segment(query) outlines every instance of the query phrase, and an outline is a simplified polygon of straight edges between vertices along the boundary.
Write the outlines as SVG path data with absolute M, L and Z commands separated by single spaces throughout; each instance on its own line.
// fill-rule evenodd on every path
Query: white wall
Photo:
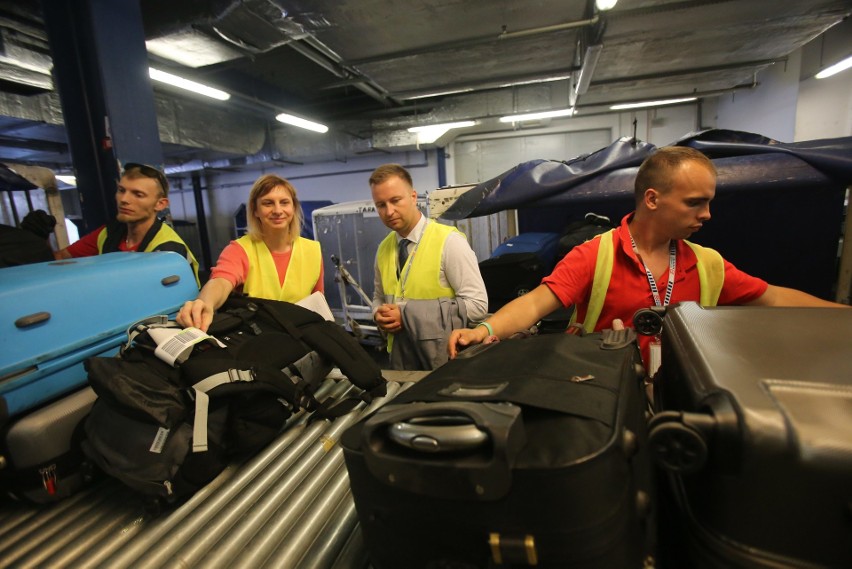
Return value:
M 800 83 L 795 125 L 795 141 L 852 136 L 852 69 L 847 71 L 825 79 L 808 78 Z
M 241 204 L 245 203 L 253 183 L 260 176 L 267 173 L 275 173 L 289 180 L 296 188 L 299 199 L 303 201 L 328 200 L 336 203 L 370 199 L 369 176 L 376 167 L 382 164 L 393 162 L 401 164 L 410 172 L 416 189 L 422 194 L 438 187 L 437 150 L 407 152 L 392 154 L 378 154 L 349 161 L 299 165 L 282 164 L 278 167 L 231 173 L 208 174 L 202 184 L 211 254 L 215 258 L 234 236 L 234 215 Z M 170 197 L 173 218 L 198 221 L 191 185 L 186 184 L 183 189 L 174 188 Z
M 718 128 L 758 133 L 782 142 L 790 142 L 794 141 L 801 58 L 801 53 L 798 51 L 791 54 L 786 63 L 777 63 L 757 74 L 757 86 L 752 89 L 744 89 L 719 97 L 716 122 Z

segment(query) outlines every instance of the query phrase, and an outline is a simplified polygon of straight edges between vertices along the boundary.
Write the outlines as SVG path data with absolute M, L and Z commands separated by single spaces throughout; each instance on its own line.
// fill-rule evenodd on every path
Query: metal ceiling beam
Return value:
M 9 148 L 13 148 L 43 152 L 48 152 L 62 154 L 68 154 L 68 145 L 64 143 L 20 138 L 0 135 L 0 147 Z
M 697 68 L 683 69 L 671 71 L 631 76 L 622 76 L 617 78 L 597 80 L 591 84 L 595 86 L 602 86 L 630 82 L 683 76 L 686 75 L 706 73 L 736 69 L 764 67 L 778 63 L 787 62 L 787 57 L 773 59 L 743 62 L 722 65 Z

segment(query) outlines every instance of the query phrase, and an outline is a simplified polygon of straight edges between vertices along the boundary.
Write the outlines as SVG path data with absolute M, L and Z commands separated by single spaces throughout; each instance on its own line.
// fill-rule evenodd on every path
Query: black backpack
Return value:
M 605 232 L 615 227 L 611 220 L 607 217 L 593 213 L 587 213 L 582 220 L 575 221 L 567 225 L 563 231 L 558 243 L 557 254 L 557 261 L 561 259 L 575 247 L 591 239 L 597 235 Z
M 0 224 L 0 268 L 51 261 L 55 260 L 53 251 L 47 240 L 38 236 L 27 230 L 11 226 Z
M 302 408 L 313 412 L 317 418 L 333 418 L 352 410 L 358 403 L 385 394 L 386 385 L 379 367 L 361 345 L 341 327 L 311 311 L 290 303 L 245 297 L 233 297 L 218 311 L 208 332 L 222 344 L 207 340 L 190 346 L 181 345 L 180 334 L 166 349 L 174 349 L 180 363 L 173 367 L 156 354 L 155 329 L 174 326 L 163 319 L 141 323 L 130 331 L 132 339 L 117 358 L 89 358 L 86 363 L 89 380 L 98 397 L 85 424 L 86 435 L 82 445 L 86 456 L 103 471 L 146 495 L 171 501 L 188 496 L 217 476 L 233 458 L 258 452 L 282 431 L 288 418 Z M 361 391 L 360 395 L 339 401 L 317 401 L 314 393 L 334 365 Z

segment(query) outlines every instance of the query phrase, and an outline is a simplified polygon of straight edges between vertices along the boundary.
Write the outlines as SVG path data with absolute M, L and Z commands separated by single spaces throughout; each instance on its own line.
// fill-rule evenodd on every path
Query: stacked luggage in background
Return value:
M 703 308 L 692 302 L 668 309 L 664 322 L 662 364 L 655 382 L 657 412 L 649 424 L 649 443 L 670 484 L 665 494 L 660 551 L 666 553 L 666 567 L 718 568 L 741 567 L 852 567 L 852 369 L 852 310 L 840 308 L 779 308 L 745 307 Z
M 635 342 L 603 340 L 600 333 L 583 337 L 555 334 L 475 346 L 436 370 L 372 416 L 350 428 L 341 439 L 361 527 L 374 569 L 444 567 L 641 567 L 653 549 L 652 481 L 645 431 L 643 375 Z
M 480 262 L 479 268 L 488 293 L 489 312 L 495 312 L 505 304 L 537 287 L 543 278 L 551 272 L 557 260 L 557 249 L 560 236 L 558 233 L 533 233 L 520 234 L 507 240 L 495 249 L 491 257 Z
M 77 427 L 96 399 L 88 386 L 83 363 L 88 357 L 113 355 L 127 338 L 127 328 L 138 320 L 157 314 L 174 314 L 185 301 L 195 298 L 198 288 L 192 271 L 185 258 L 175 253 L 158 252 L 145 254 L 113 253 L 93 257 L 4 268 L 0 273 L 0 446 L 0 477 L 7 492 L 35 501 L 49 501 L 71 494 L 82 483 L 75 441 Z
M 568 224 L 561 233 L 549 232 L 527 232 L 510 238 L 493 250 L 492 257 L 480 261 L 479 267 L 488 294 L 489 312 L 495 312 L 508 303 L 534 289 L 541 284 L 542 279 L 550 274 L 560 260 L 576 246 L 614 227 L 609 218 L 588 212 L 583 219 Z M 570 319 L 573 307 L 559 309 L 544 317 L 539 324 L 540 333 L 564 332 Z

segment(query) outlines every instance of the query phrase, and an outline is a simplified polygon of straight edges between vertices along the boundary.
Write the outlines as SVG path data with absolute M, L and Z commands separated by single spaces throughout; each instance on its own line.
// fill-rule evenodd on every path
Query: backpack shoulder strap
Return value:
M 363 390 L 370 391 L 385 384 L 380 368 L 359 343 L 340 326 L 332 322 L 323 320 L 304 328 L 302 339 L 312 348 L 325 357 L 334 362 L 352 383 Z

